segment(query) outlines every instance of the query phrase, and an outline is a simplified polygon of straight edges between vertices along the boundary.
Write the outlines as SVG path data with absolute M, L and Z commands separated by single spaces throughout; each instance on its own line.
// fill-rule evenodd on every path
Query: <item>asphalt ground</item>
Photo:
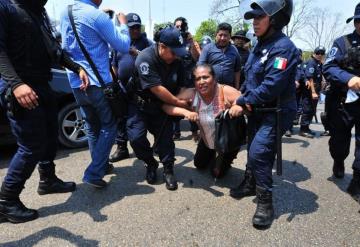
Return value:
M 238 185 L 243 175 L 246 161 L 246 151 L 242 149 L 225 179 L 214 181 L 209 171 L 199 172 L 193 167 L 193 154 L 197 145 L 191 140 L 187 122 L 182 121 L 182 139 L 176 142 L 176 163 L 175 172 L 179 182 L 179 189 L 173 192 L 167 191 L 163 182 L 149 186 L 144 180 L 145 169 L 142 162 L 134 158 L 115 163 L 114 173 L 104 178 L 110 183 L 105 190 L 96 190 L 82 183 L 82 175 L 90 160 L 89 150 L 85 149 L 76 150 L 60 149 L 56 160 L 58 176 L 68 181 L 72 180 L 78 184 L 75 193 L 40 196 L 36 193 L 39 176 L 36 170 L 27 183 L 21 197 L 25 205 L 38 210 L 41 217 L 34 221 L 22 224 L 0 223 L 0 246 L 233 246 L 360 246 L 360 205 L 345 192 L 352 175 L 351 165 L 353 160 L 354 140 L 352 142 L 351 153 L 346 161 L 346 176 L 342 180 L 331 178 L 332 161 L 327 148 L 328 137 L 318 137 L 323 129 L 321 124 L 312 124 L 311 128 L 317 132 L 316 139 L 308 139 L 295 135 L 283 139 L 283 159 L 284 171 L 281 177 L 274 175 L 274 202 L 276 219 L 269 230 L 258 230 L 252 227 L 251 221 L 256 205 L 251 197 L 236 201 L 229 196 L 229 188 Z M 0 153 L 0 178 L 6 174 L 7 165 L 15 149 L 2 147 Z M 161 179 L 162 167 L 157 172 Z

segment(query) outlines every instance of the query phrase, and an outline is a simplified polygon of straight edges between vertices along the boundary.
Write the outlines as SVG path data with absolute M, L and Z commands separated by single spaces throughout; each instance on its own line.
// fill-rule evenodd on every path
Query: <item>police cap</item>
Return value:
M 141 19 L 138 14 L 134 13 L 129 13 L 129 15 L 128 13 L 126 17 L 127 19 L 127 26 L 130 27 L 137 26 L 135 25 L 141 26 Z
M 171 49 L 176 55 L 176 56 L 181 57 L 185 56 L 187 53 L 186 46 L 185 44 L 182 36 L 180 30 L 179 30 L 173 26 L 169 26 L 161 30 L 159 36 L 159 42 L 163 43 L 163 44 Z

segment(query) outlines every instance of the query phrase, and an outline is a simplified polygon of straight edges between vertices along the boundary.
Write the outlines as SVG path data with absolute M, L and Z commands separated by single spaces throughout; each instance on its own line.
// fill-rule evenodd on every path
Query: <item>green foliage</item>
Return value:
M 248 31 L 250 28 L 250 24 L 248 23 L 243 23 L 243 25 L 239 24 L 237 24 L 233 25 L 232 33 L 234 34 L 235 33 L 238 31 L 243 30 Z
M 166 27 L 167 25 L 171 25 L 174 23 L 170 22 L 165 22 L 163 23 L 158 23 L 160 24 L 155 23 L 154 25 L 154 29 L 152 30 L 154 30 L 154 34 L 160 29 Z
M 312 54 L 314 53 L 310 51 L 303 51 L 303 56 L 302 54 L 303 61 L 306 61 L 310 59 Z
M 196 32 L 194 38 L 197 42 L 200 42 L 201 38 L 206 35 L 210 36 L 213 40 L 215 38 L 217 26 L 218 24 L 215 20 L 209 19 L 210 20 L 203 21 L 200 25 L 196 30 Z

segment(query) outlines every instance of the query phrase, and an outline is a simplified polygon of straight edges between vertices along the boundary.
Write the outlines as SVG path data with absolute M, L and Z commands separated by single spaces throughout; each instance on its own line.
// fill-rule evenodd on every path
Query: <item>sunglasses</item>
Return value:
M 325 52 L 316 52 L 318 53 L 314 53 L 317 55 L 325 55 Z

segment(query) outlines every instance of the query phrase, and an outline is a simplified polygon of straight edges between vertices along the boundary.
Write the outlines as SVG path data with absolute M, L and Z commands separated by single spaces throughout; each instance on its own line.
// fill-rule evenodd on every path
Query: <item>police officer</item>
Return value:
M 185 77 L 184 86 L 188 88 L 194 88 L 193 70 L 199 58 L 201 50 L 199 45 L 193 38 L 191 34 L 188 30 L 188 22 L 186 18 L 182 17 L 175 18 L 174 25 L 175 27 L 180 30 L 182 36 L 186 47 L 187 53 L 185 56 L 181 57 L 185 71 Z M 174 122 L 174 137 L 173 135 L 174 140 L 179 140 L 181 136 L 180 123 L 180 119 L 175 119 Z M 190 122 L 190 129 L 192 133 L 192 137 L 195 142 L 199 139 L 198 128 L 197 124 L 193 122 Z
M 158 164 L 153 155 L 153 151 L 157 153 L 164 167 L 164 179 L 168 190 L 177 190 L 177 182 L 174 175 L 173 169 L 175 158 L 175 145 L 172 138 L 173 134 L 173 120 L 162 111 L 161 105 L 164 103 L 182 107 L 189 107 L 188 102 L 179 99 L 175 97 L 185 79 L 184 68 L 179 58 L 186 55 L 186 46 L 180 32 L 177 28 L 171 26 L 160 30 L 155 36 L 156 44 L 143 50 L 136 59 L 135 64 L 137 75 L 132 83 L 136 85 L 133 97 L 133 102 L 129 104 L 129 110 L 127 122 L 127 130 L 130 143 L 138 159 L 143 160 L 146 165 L 146 179 L 149 184 L 156 184 L 157 177 L 156 173 Z M 154 144 L 152 149 L 146 136 L 148 131 L 154 135 Z
M 302 100 L 303 112 L 301 119 L 300 126 L 300 130 L 299 135 L 305 137 L 310 138 L 314 138 L 315 134 L 309 127 L 311 122 L 313 118 L 316 113 L 317 104 L 321 89 L 322 79 L 322 64 L 324 56 L 326 51 L 323 46 L 318 46 L 320 47 L 315 48 L 314 52 L 312 56 L 306 64 L 305 72 L 306 80 L 306 86 L 307 90 L 303 90 Z
M 0 2 L 0 73 L 6 83 L 6 92 L 2 92 L 0 98 L 3 106 L 7 107 L 10 125 L 18 143 L 18 149 L 11 161 L 0 191 L 0 220 L 7 220 L 14 223 L 20 223 L 36 219 L 38 215 L 36 210 L 26 208 L 18 198 L 26 181 L 31 175 L 35 167 L 39 163 L 40 182 L 38 189 L 39 194 L 61 193 L 74 191 L 76 186 L 74 182 L 64 182 L 55 175 L 55 165 L 53 161 L 56 154 L 58 133 L 56 99 L 47 82 L 51 79 L 51 64 L 57 62 L 79 74 L 83 82 L 82 88 L 87 88 L 88 79 L 83 69 L 78 65 L 72 62 L 66 53 L 60 49 L 53 36 L 50 22 L 44 8 L 46 1 L 34 0 L 19 0 L 15 1 L 5 0 Z
M 127 25 L 129 28 L 129 32 L 131 40 L 130 49 L 129 53 L 124 54 L 113 50 L 113 56 L 112 65 L 114 69 L 117 73 L 117 80 L 125 86 L 132 75 L 135 68 L 135 60 L 139 53 L 144 49 L 152 45 L 154 43 L 148 39 L 146 33 L 141 33 L 141 19 L 139 15 L 135 13 L 130 13 L 126 15 L 127 21 Z M 127 142 L 128 140 L 126 130 L 126 118 L 119 120 L 118 127 L 118 132 L 116 140 L 117 148 L 113 154 L 110 157 L 109 162 L 115 162 L 129 158 L 129 152 L 127 146 Z
M 344 161 L 349 153 L 351 138 L 351 130 L 355 125 L 355 158 L 353 164 L 353 177 L 346 191 L 356 200 L 360 203 L 360 102 L 358 93 L 360 90 L 360 48 L 360 3 L 356 6 L 354 16 L 348 19 L 347 24 L 354 19 L 354 32 L 336 39 L 328 55 L 324 65 L 324 73 L 325 77 L 330 83 L 330 89 L 327 94 L 326 99 L 327 109 L 327 118 L 330 132 L 329 149 L 331 155 L 334 161 L 333 166 L 333 175 L 337 178 L 344 178 Z
M 278 105 L 281 110 L 281 122 L 282 134 L 290 127 L 296 113 L 295 82 L 296 69 L 299 59 L 298 50 L 286 35 L 282 33 L 283 27 L 289 23 L 293 7 L 293 0 L 253 0 L 251 4 L 251 10 L 245 13 L 245 19 L 254 19 L 253 23 L 258 42 L 251 54 L 245 67 L 246 79 L 244 85 L 244 93 L 237 99 L 237 104 L 243 108 L 247 108 L 251 113 L 248 117 L 248 157 L 244 179 L 238 187 L 230 190 L 230 196 L 239 199 L 248 196 L 256 195 L 257 201 L 257 208 L 253 218 L 253 226 L 258 227 L 269 227 L 274 217 L 274 211 L 272 201 L 272 168 L 274 163 L 276 151 L 276 114 L 272 112 L 261 112 L 261 108 L 269 108 Z
M 247 33 L 245 30 L 240 30 L 236 32 L 231 38 L 233 40 L 234 44 L 238 51 L 240 56 L 241 67 L 240 80 L 240 89 L 241 87 L 241 86 L 245 80 L 244 67 L 248 59 L 250 53 L 249 48 L 250 48 L 249 45 L 250 39 L 246 37 Z
M 296 76 L 295 77 L 296 95 L 297 111 L 295 119 L 293 121 L 292 125 L 290 129 L 286 131 L 284 135 L 287 137 L 291 137 L 293 133 L 293 126 L 299 124 L 299 120 L 302 113 L 302 92 L 305 88 L 305 77 L 304 64 L 302 60 L 302 50 L 298 48 L 299 54 L 299 63 L 297 66 Z

